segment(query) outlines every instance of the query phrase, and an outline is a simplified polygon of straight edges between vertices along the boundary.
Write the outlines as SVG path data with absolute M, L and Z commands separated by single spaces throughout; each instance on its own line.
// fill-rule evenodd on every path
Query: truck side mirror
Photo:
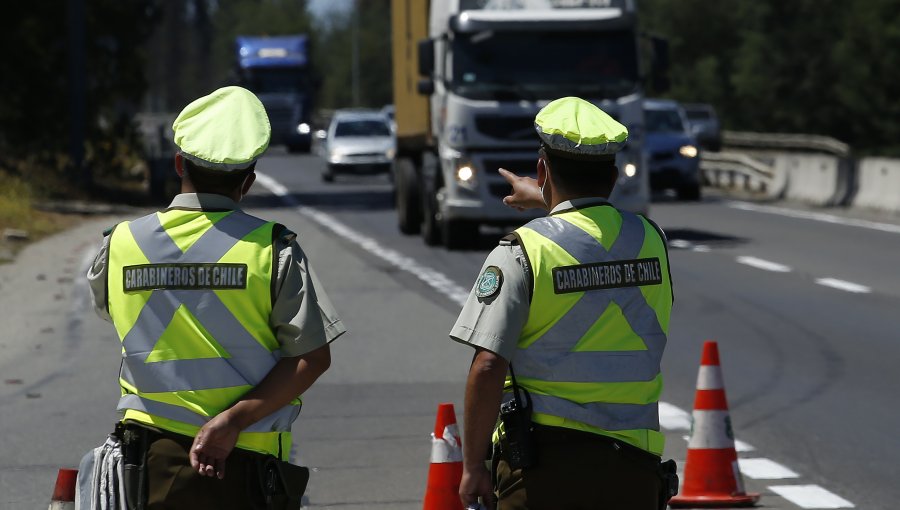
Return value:
M 669 45 L 667 40 L 659 37 L 651 36 L 652 53 L 653 51 L 651 70 L 653 90 L 657 93 L 663 93 L 669 90 L 670 84 L 668 75 L 669 67 Z
M 431 78 L 420 78 L 417 84 L 417 90 L 420 95 L 429 96 L 433 94 L 435 89 L 434 83 Z
M 430 39 L 425 39 L 418 42 L 418 67 L 419 75 L 429 77 L 433 75 L 435 63 L 434 54 L 434 40 Z

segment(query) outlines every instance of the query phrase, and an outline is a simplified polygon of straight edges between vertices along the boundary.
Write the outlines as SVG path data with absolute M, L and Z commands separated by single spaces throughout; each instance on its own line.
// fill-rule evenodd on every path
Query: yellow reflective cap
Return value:
M 236 86 L 229 86 L 217 90 L 206 96 L 196 99 L 184 108 L 173 123 L 174 141 L 185 157 L 202 167 L 216 170 L 229 171 L 246 168 L 252 163 L 267 149 L 271 134 L 269 119 L 262 103 L 251 91 Z
M 577 97 L 564 97 L 551 102 L 539 111 L 534 122 L 536 131 L 544 144 L 551 152 L 577 159 L 611 159 L 624 145 L 628 137 L 628 129 L 592 103 Z

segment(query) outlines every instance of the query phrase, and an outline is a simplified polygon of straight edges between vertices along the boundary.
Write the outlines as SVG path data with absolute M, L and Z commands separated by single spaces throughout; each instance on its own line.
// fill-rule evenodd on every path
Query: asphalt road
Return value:
M 844 212 L 825 217 L 782 204 L 758 206 L 713 196 L 698 203 L 679 203 L 663 198 L 651 208 L 651 216 L 668 232 L 676 299 L 664 368 L 667 383 L 662 400 L 686 412 L 691 410 L 701 346 L 708 338 L 719 342 L 731 416 L 740 445 L 747 490 L 763 493 L 761 504 L 768 508 L 891 508 L 895 505 L 892 462 L 900 453 L 895 434 L 900 425 L 892 393 L 899 386 L 897 333 L 900 327 L 900 273 L 892 268 L 900 251 L 900 221 L 861 221 Z M 459 308 L 460 295 L 471 287 L 483 259 L 503 231 L 485 231 L 472 250 L 455 252 L 425 246 L 420 239 L 398 233 L 389 184 L 384 176 L 339 178 L 333 185 L 320 182 L 321 161 L 313 156 L 290 156 L 273 151 L 257 168 L 266 177 L 244 203 L 251 213 L 278 220 L 294 229 L 351 333 L 334 342 L 332 368 L 305 397 L 304 412 L 295 424 L 295 460 L 315 469 L 306 495 L 309 508 L 420 508 L 426 478 L 434 413 L 439 402 L 454 402 L 461 420 L 462 386 L 472 351 L 446 339 Z M 102 441 L 115 419 L 118 348 L 112 327 L 90 313 L 82 273 L 103 229 L 121 218 L 101 218 L 27 248 L 14 264 L 0 266 L 0 375 L 0 509 L 24 509 L 47 505 L 57 468 L 76 465 L 82 453 Z M 677 410 L 667 409 L 667 456 L 683 460 L 686 445 Z

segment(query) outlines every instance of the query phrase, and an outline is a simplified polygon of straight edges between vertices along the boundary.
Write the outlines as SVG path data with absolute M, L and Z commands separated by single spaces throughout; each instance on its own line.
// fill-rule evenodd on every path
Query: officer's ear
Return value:
M 174 159 L 175 163 L 175 170 L 180 179 L 184 177 L 184 157 L 180 152 L 176 152 Z
M 538 159 L 537 164 L 537 182 L 539 187 L 543 187 L 549 178 L 549 164 L 545 156 L 541 155 Z

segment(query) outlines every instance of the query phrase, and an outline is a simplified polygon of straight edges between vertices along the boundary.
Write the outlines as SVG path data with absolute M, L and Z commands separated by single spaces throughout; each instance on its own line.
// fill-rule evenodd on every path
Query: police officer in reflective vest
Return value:
M 182 180 L 181 191 L 167 209 L 117 225 L 105 233 L 104 243 L 88 274 L 97 313 L 113 323 L 122 343 L 121 394 L 117 409 L 124 415 L 116 433 L 124 438 L 126 461 L 141 467 L 140 475 L 125 479 L 130 501 L 147 509 L 221 508 L 298 508 L 307 472 L 286 462 L 291 452 L 291 426 L 301 409 L 300 397 L 330 365 L 329 343 L 345 331 L 293 233 L 285 227 L 244 213 L 237 205 L 255 181 L 254 167 L 270 141 L 270 125 L 264 107 L 255 95 L 239 87 L 225 87 L 187 105 L 174 122 L 175 168 Z
M 513 509 L 605 509 L 654 510 L 667 501 L 660 459 L 665 438 L 659 431 L 657 403 L 662 389 L 660 364 L 666 342 L 673 296 L 665 238 L 661 230 L 645 217 L 616 209 L 607 200 L 619 176 L 614 157 L 627 140 L 627 129 L 590 102 L 568 96 L 551 102 L 536 115 L 535 127 L 541 141 L 536 180 L 501 171 L 514 190 L 503 202 L 518 209 L 541 207 L 550 215 L 531 221 L 508 236 L 488 255 L 481 273 L 451 333 L 451 338 L 476 348 L 466 384 L 464 427 L 464 472 L 459 492 L 464 506 L 481 501 L 488 508 Z M 483 460 L 493 441 L 493 460 L 490 467 Z

